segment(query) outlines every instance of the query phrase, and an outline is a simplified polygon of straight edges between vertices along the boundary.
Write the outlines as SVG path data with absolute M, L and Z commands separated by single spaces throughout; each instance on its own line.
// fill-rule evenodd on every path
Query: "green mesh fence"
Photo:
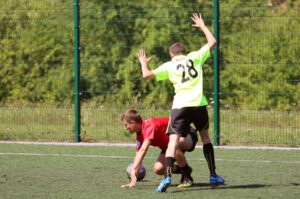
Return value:
M 206 43 L 205 36 L 198 30 L 191 27 L 192 22 L 190 17 L 193 12 L 200 12 L 208 28 L 213 32 L 213 1 L 185 1 L 181 0 L 171 1 L 128 1 L 80 0 L 80 56 L 81 140 L 88 142 L 132 142 L 136 139 L 124 130 L 119 116 L 128 108 L 137 108 L 144 118 L 169 116 L 174 92 L 171 84 L 167 81 L 142 80 L 140 67 L 136 54 L 140 48 L 144 48 L 148 55 L 153 57 L 149 66 L 152 70 L 169 59 L 168 51 L 169 46 L 176 41 L 181 41 L 189 52 L 198 49 Z M 300 101 L 299 43 L 300 27 L 299 13 L 300 1 L 270 1 L 225 0 L 220 2 L 220 127 L 220 145 L 262 145 L 293 146 L 300 147 L 300 117 L 299 113 Z M 1 1 L 0 15 L 1 19 L 0 43 L 0 140 L 9 140 L 74 141 L 74 7 L 73 0 L 47 0 L 41 1 L 27 0 Z M 214 83 L 213 70 L 213 55 L 204 65 L 204 79 L 205 95 L 209 99 L 210 133 L 213 134 L 213 87 Z
M 220 78 L 221 104 L 222 108 L 221 112 L 222 140 L 223 144 L 234 142 L 253 145 L 258 144 L 263 144 L 280 145 L 284 143 L 295 146 L 299 146 L 300 141 L 299 136 L 299 126 L 300 122 L 299 113 L 299 82 L 300 78 L 299 65 L 300 61 L 299 57 L 299 29 L 295 28 L 300 26 L 299 15 L 299 1 L 223 1 L 220 7 L 221 32 L 220 36 L 221 42 L 221 51 L 222 55 L 221 60 Z
M 63 1 L 5 0 L 1 0 L 0 16 L 1 20 L 0 41 L 1 42 L 0 53 L 0 140 L 28 140 L 57 141 L 72 140 L 74 136 L 74 112 L 72 106 L 74 82 L 73 34 L 74 30 L 73 21 L 73 6 L 71 2 Z

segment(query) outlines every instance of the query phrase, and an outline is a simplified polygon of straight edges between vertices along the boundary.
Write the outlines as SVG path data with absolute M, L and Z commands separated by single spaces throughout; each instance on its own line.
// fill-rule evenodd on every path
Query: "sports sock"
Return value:
M 171 177 L 172 175 L 172 168 L 174 164 L 175 160 L 175 158 L 171 157 L 166 157 L 165 160 L 165 178 L 167 177 Z
M 186 166 L 180 168 L 183 175 L 193 181 L 193 178 L 191 176 L 191 166 L 190 168 L 188 164 L 186 164 Z
M 213 145 L 210 143 L 203 145 L 203 152 L 208 164 L 208 167 L 210 171 L 210 175 L 214 177 L 217 177 L 217 175 L 215 171 L 216 167 L 215 169 L 215 165 L 214 152 Z
M 176 174 L 181 174 L 181 170 L 179 166 L 174 164 L 173 169 L 173 173 Z

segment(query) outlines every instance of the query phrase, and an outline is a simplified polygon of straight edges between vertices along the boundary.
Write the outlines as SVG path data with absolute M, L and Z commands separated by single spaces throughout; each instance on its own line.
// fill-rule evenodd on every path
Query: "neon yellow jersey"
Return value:
M 173 102 L 173 109 L 187 107 L 205 106 L 208 104 L 206 99 L 203 93 L 203 80 L 202 67 L 205 62 L 210 56 L 210 50 L 208 45 L 204 45 L 200 50 L 192 52 L 185 56 L 185 55 L 176 56 L 170 61 L 163 64 L 153 71 L 155 76 L 158 81 L 168 79 L 172 82 L 175 90 L 175 94 Z

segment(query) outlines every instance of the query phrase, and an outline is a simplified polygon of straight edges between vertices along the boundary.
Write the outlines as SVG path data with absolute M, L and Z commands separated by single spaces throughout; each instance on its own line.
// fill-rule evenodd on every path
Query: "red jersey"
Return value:
M 160 149 L 164 150 L 168 149 L 169 137 L 166 133 L 169 121 L 169 117 L 161 117 L 159 118 L 152 118 L 148 120 L 143 120 L 142 126 L 142 130 L 140 133 L 136 133 L 136 152 L 137 150 L 138 152 L 142 145 L 145 140 L 151 140 L 151 146 L 159 147 Z

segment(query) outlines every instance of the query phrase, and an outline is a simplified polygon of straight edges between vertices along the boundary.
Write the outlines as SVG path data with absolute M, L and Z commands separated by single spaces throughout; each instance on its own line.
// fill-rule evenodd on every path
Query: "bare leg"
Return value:
M 189 150 L 193 145 L 193 141 L 189 133 L 186 137 L 180 137 L 178 145 L 178 148 L 184 151 Z
M 177 150 L 176 152 L 176 160 L 178 164 L 178 165 L 173 164 L 172 173 L 175 174 L 181 174 L 181 171 L 179 167 L 182 167 L 186 165 L 186 159 L 183 152 L 181 150 Z M 155 163 L 154 164 L 154 172 L 158 175 L 164 175 L 165 165 L 165 154 L 160 154 L 157 159 Z M 179 159 L 177 159 L 178 156 Z M 180 166 L 179 164 L 180 162 Z
M 166 168 L 165 169 L 165 177 L 171 177 L 172 175 L 172 170 L 175 160 L 175 156 L 177 148 L 178 150 L 178 146 L 180 135 L 181 134 L 173 134 L 169 135 L 169 142 L 168 147 L 166 151 L 166 155 L 165 164 Z
M 208 130 L 209 129 L 205 130 L 201 132 L 200 131 L 200 135 L 203 145 L 210 143 L 211 143 L 211 142 L 208 132 Z
M 165 161 L 165 154 L 160 154 L 157 159 L 155 163 L 154 164 L 154 172 L 159 175 L 164 175 Z
M 187 165 L 187 161 L 185 156 L 183 152 L 181 151 L 183 150 L 177 149 L 176 152 L 176 158 L 175 158 L 177 163 L 179 167 L 185 167 L 183 166 Z
M 168 136 L 170 137 L 168 147 L 166 151 L 166 157 L 171 157 L 175 158 L 175 152 L 178 148 L 179 138 L 180 140 L 180 134 L 172 134 Z

